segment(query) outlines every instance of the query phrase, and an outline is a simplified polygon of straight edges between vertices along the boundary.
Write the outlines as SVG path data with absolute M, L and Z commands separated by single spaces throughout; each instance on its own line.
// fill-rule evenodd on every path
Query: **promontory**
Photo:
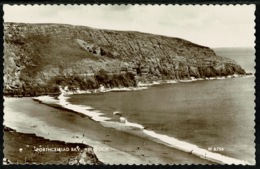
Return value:
M 243 75 L 245 72 L 234 60 L 221 56 L 217 56 L 213 50 L 208 47 L 203 46 L 178 38 L 131 31 L 118 31 L 98 29 L 82 26 L 77 26 L 61 24 L 37 24 L 15 23 L 4 23 L 4 94 L 12 96 L 33 96 L 58 92 L 58 86 L 68 86 L 70 90 L 77 89 L 83 90 L 90 89 L 95 89 L 102 85 L 108 88 L 119 87 L 127 87 L 136 86 L 138 82 L 148 82 L 162 80 L 175 80 L 224 76 L 239 74 Z

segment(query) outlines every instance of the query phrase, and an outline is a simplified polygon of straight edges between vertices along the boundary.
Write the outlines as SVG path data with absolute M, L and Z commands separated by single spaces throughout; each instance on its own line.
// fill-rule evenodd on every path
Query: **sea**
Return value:
M 57 125 L 50 130 L 62 130 L 62 132 L 71 131 L 71 126 L 73 126 L 73 131 L 83 131 L 86 126 L 82 124 L 85 119 L 78 121 L 71 117 L 64 115 L 73 112 L 81 115 L 102 126 L 99 130 L 104 130 L 109 131 L 113 130 L 118 132 L 117 136 L 134 135 L 136 138 L 141 137 L 142 139 L 156 142 L 172 149 L 176 149 L 213 162 L 228 164 L 255 164 L 255 127 L 255 108 L 255 101 L 254 76 L 243 76 L 245 77 L 228 78 L 183 82 L 171 84 L 163 84 L 150 86 L 144 90 L 124 91 L 82 94 L 64 95 L 57 98 L 46 96 L 34 99 L 55 109 L 55 111 L 48 112 L 46 117 L 42 118 L 44 114 L 32 113 L 33 111 L 26 115 L 35 118 L 41 115 L 41 122 L 47 125 Z M 235 60 L 248 72 L 254 73 L 254 49 L 248 48 L 219 48 L 213 50 L 219 55 L 229 57 Z M 18 128 L 23 126 L 24 121 L 10 120 L 12 116 L 17 114 L 9 108 L 4 112 L 10 111 L 9 115 L 4 118 L 6 124 L 10 127 Z M 55 114 L 59 111 L 59 115 Z

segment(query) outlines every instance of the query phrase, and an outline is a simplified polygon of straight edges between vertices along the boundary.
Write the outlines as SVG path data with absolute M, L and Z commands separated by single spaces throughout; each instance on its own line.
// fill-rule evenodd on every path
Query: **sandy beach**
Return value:
M 75 113 L 53 108 L 39 103 L 29 98 L 6 98 L 4 103 L 5 109 L 4 123 L 5 125 L 22 133 L 30 133 L 47 139 L 72 143 L 81 143 L 92 146 L 97 157 L 100 161 L 106 164 L 213 164 L 210 161 L 202 159 L 191 154 L 174 149 L 147 139 L 119 131 L 110 128 L 106 128 L 85 116 Z M 11 117 L 17 114 L 21 115 L 18 121 Z M 60 123 L 57 118 L 62 119 Z

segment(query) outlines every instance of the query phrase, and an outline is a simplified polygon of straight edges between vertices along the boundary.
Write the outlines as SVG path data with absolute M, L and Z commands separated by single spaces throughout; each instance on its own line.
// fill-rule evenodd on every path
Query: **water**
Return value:
M 79 141 L 73 136 L 85 134 L 88 138 L 81 139 L 85 143 L 94 146 L 110 146 L 114 153 L 120 156 L 125 156 L 126 149 L 133 153 L 133 148 L 140 144 L 139 142 L 149 142 L 148 140 L 156 141 L 160 144 L 168 146 L 154 148 L 154 145 L 145 149 L 151 153 L 162 154 L 167 159 L 171 155 L 165 155 L 165 150 L 169 153 L 173 150 L 169 147 L 174 147 L 188 152 L 192 151 L 199 156 L 206 154 L 220 160 L 220 157 L 215 154 L 211 154 L 206 150 L 213 149 L 219 150 L 213 152 L 240 160 L 244 160 L 252 164 L 255 164 L 254 123 L 254 97 L 254 77 L 241 77 L 221 80 L 208 80 L 185 83 L 167 84 L 150 87 L 146 90 L 126 92 L 116 92 L 89 94 L 72 95 L 59 101 L 49 97 L 42 98 L 47 105 L 61 105 L 68 110 L 72 110 L 77 113 L 72 113 L 65 110 L 50 108 L 44 105 L 30 101 L 18 106 L 14 104 L 9 107 L 5 107 L 5 125 L 23 132 L 36 133 L 47 138 L 58 139 L 68 141 Z M 254 72 L 253 65 L 253 53 L 243 52 L 240 50 L 228 49 L 222 50 L 218 49 L 218 53 L 222 55 L 226 53 L 228 57 L 232 58 L 242 63 L 242 67 L 248 72 Z M 169 159 L 171 163 L 176 159 L 186 162 L 190 161 L 198 161 L 192 157 L 175 152 L 172 152 L 176 157 Z M 114 137 L 114 141 L 111 137 L 110 142 L 103 143 L 103 140 L 107 140 L 107 133 Z M 100 152 L 99 156 L 107 156 L 107 153 Z M 92 117 L 92 120 L 85 117 L 85 115 Z M 38 124 L 37 128 L 32 128 L 32 126 Z M 159 158 L 157 163 L 163 163 Z M 14 118 L 19 115 L 20 119 Z M 127 158 L 132 159 L 133 155 Z M 166 159 L 164 163 L 169 163 Z
M 255 68 L 254 70 L 255 62 L 255 49 L 253 48 L 217 48 L 213 49 L 217 55 L 222 56 L 224 56 L 235 60 L 241 67 L 245 69 L 246 72 L 250 72 L 255 73 Z
M 47 105 L 41 104 L 32 100 L 31 98 L 5 98 L 4 107 L 4 125 L 22 133 L 32 133 L 50 140 L 58 140 L 73 143 L 83 143 L 92 146 L 97 157 L 106 164 L 211 164 L 211 162 L 185 152 L 170 148 L 158 143 L 148 140 L 145 138 L 137 136 L 110 128 L 104 127 L 99 123 L 90 119 L 86 116 L 78 113 L 58 108 L 53 108 L 54 102 L 58 105 L 57 100 L 53 101 L 53 98 L 45 99 Z M 137 146 L 141 146 L 140 150 L 137 150 Z M 52 104 L 49 104 L 51 100 Z
M 79 105 L 87 105 L 104 113 L 104 115 L 114 121 L 120 121 L 119 116 L 115 116 L 112 112 L 117 112 L 126 119 L 131 122 L 145 127 L 145 129 L 164 135 L 172 137 L 198 146 L 205 149 L 217 149 L 217 153 L 231 157 L 255 163 L 254 132 L 254 105 L 254 83 L 255 77 L 248 78 L 240 78 L 220 80 L 204 81 L 198 81 L 190 83 L 184 83 L 163 85 L 150 87 L 148 90 L 131 92 L 106 93 L 85 95 L 74 95 L 69 100 L 72 104 Z M 214 49 L 217 55 L 225 56 L 235 60 L 244 68 L 246 72 L 255 72 L 254 52 L 254 48 L 219 48 Z
M 73 95 L 69 100 L 70 103 L 80 105 L 87 105 L 104 113 L 106 117 L 110 117 L 112 121 L 120 121 L 118 116 L 113 115 L 113 112 L 119 112 L 130 122 L 141 124 L 145 129 L 154 131 L 157 133 L 173 137 L 186 142 L 191 143 L 205 149 L 221 147 L 225 150 L 218 153 L 239 159 L 254 162 L 254 87 L 254 77 L 247 77 L 243 78 L 234 78 L 221 80 L 198 81 L 190 83 L 183 83 L 154 86 L 142 91 L 126 92 L 116 92 L 95 94 L 79 95 Z

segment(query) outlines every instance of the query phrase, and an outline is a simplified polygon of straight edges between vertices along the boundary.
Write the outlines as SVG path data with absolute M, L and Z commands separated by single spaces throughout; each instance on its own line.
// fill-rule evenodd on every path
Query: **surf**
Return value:
M 151 130 L 147 130 L 143 125 L 136 123 L 127 121 L 127 118 L 123 117 L 122 113 L 118 111 L 114 111 L 113 115 L 120 116 L 119 121 L 114 121 L 110 117 L 106 117 L 105 114 L 89 106 L 71 104 L 68 100 L 69 98 L 64 91 L 61 91 L 61 95 L 56 98 L 48 96 L 42 96 L 34 98 L 34 100 L 47 105 L 52 106 L 59 106 L 64 109 L 78 113 L 87 116 L 93 120 L 100 123 L 102 126 L 107 127 L 126 132 L 132 133 L 131 130 L 138 131 L 140 135 L 145 135 L 149 139 L 154 141 L 165 145 L 172 148 L 178 149 L 185 152 L 190 153 L 204 159 L 222 164 L 237 164 L 246 165 L 250 164 L 249 162 L 233 158 L 217 153 L 215 153 L 199 147 L 196 145 L 183 141 L 176 139 L 176 138 L 161 134 L 159 134 Z

